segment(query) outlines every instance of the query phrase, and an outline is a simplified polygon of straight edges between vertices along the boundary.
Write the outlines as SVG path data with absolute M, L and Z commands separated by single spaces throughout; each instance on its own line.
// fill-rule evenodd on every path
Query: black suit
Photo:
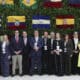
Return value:
M 30 41 L 28 37 L 26 38 L 27 40 L 26 41 L 26 45 L 24 39 L 25 38 L 22 38 L 23 42 L 23 74 L 28 74 L 29 72 L 29 68 L 30 64 L 29 66 L 30 62 L 29 59 L 30 47 L 30 42 L 28 41 Z
M 68 75 L 71 74 L 71 58 L 73 49 L 73 45 L 71 40 L 68 40 L 66 43 L 64 40 L 64 73 Z
M 77 65 L 78 63 L 78 57 L 79 53 L 77 53 L 73 52 L 72 61 L 72 73 L 75 74 L 79 72 L 78 69 Z M 73 50 L 75 50 L 75 43 L 73 38 L 72 40 L 73 46 Z M 76 51 L 78 51 L 79 50 L 78 45 Z
M 49 66 L 48 68 L 49 62 L 49 40 L 50 39 L 46 38 L 47 39 L 43 38 L 43 44 L 42 51 L 43 49 L 42 59 L 43 65 L 42 63 L 43 73 L 48 73 L 48 70 Z M 47 46 L 47 49 L 45 49 L 45 46 Z M 46 40 L 46 41 L 45 42 L 45 40 Z
M 53 54 L 51 53 L 54 49 L 53 44 L 54 46 L 54 41 L 56 40 L 53 39 L 49 39 L 49 74 L 51 74 L 55 73 L 54 64 L 54 51 Z
M 63 41 L 61 40 L 55 40 L 54 45 L 54 50 L 58 49 L 56 48 L 57 46 L 57 41 L 58 43 L 59 49 L 61 49 L 62 51 L 61 53 L 60 51 L 58 56 L 55 52 L 55 74 L 59 75 L 63 75 L 63 71 L 64 73 L 63 68 L 63 48 L 64 48 Z

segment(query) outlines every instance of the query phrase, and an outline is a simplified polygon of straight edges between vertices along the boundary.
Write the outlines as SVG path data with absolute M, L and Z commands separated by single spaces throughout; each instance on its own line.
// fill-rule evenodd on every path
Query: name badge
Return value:
M 44 45 L 44 50 L 48 50 L 46 45 L 45 47 Z

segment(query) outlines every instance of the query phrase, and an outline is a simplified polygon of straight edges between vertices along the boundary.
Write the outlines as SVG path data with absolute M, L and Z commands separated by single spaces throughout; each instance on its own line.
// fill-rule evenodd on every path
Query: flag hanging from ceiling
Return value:
M 80 0 L 67 0 L 69 1 L 69 5 L 73 7 L 79 7 L 80 9 Z
M 26 27 L 26 17 L 24 16 L 8 16 L 7 19 L 7 25 L 8 29 L 14 30 L 21 29 L 25 29 Z
M 2 17 L 0 15 L 0 29 L 2 26 Z
M 57 28 L 65 28 L 63 29 L 69 28 L 73 28 L 75 23 L 75 21 L 74 16 L 70 15 L 63 15 L 59 16 L 56 16 L 56 24 Z
M 0 0 L 0 4 L 3 5 L 13 5 L 14 4 L 14 0 Z
M 61 8 L 63 4 L 62 5 L 62 0 L 44 0 L 44 7 L 57 8 Z
M 25 7 L 35 9 L 38 7 L 38 0 L 20 0 L 21 6 L 21 7 Z
M 49 29 L 50 27 L 50 17 L 48 16 L 38 15 L 36 15 L 32 17 L 32 28 L 37 29 L 35 28 L 44 29 Z

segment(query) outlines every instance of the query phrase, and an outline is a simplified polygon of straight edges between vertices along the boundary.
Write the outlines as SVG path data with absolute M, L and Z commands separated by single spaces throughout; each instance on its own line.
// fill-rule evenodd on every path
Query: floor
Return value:
M 48 75 L 38 76 L 39 75 L 36 75 L 32 76 L 24 76 L 20 77 L 20 76 L 11 77 L 7 77 L 5 78 L 0 76 L 0 80 L 80 80 L 80 75 L 76 75 L 66 76 L 62 76 L 62 77 L 51 75 L 52 76 Z

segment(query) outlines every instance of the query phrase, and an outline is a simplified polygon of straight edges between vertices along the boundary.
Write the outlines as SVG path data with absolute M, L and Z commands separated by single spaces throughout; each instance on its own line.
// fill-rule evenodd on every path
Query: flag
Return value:
M 14 0 L 0 0 L 0 4 L 2 5 L 6 5 L 4 4 L 9 5 L 13 5 L 14 4 Z
M 20 0 L 21 6 L 21 7 L 25 7 L 34 9 L 38 7 L 38 0 Z
M 2 17 L 0 15 L 0 29 L 2 26 Z
M 65 28 L 63 29 L 68 28 L 73 28 L 75 23 L 75 21 L 74 16 L 70 15 L 64 15 L 60 16 L 56 16 L 56 24 L 57 28 Z
M 44 0 L 44 7 L 48 7 L 55 8 L 61 8 L 62 6 L 62 0 Z
M 8 29 L 14 30 L 21 29 L 25 29 L 26 27 L 26 22 L 25 24 L 26 20 L 26 17 L 24 16 L 8 16 L 7 19 L 7 25 Z
M 80 9 L 80 0 L 67 0 L 69 1 L 69 5 L 73 7 L 79 7 Z
M 32 17 L 32 28 L 37 29 L 35 28 L 44 29 L 49 29 L 50 27 L 50 17 L 48 16 L 38 15 L 36 15 Z

